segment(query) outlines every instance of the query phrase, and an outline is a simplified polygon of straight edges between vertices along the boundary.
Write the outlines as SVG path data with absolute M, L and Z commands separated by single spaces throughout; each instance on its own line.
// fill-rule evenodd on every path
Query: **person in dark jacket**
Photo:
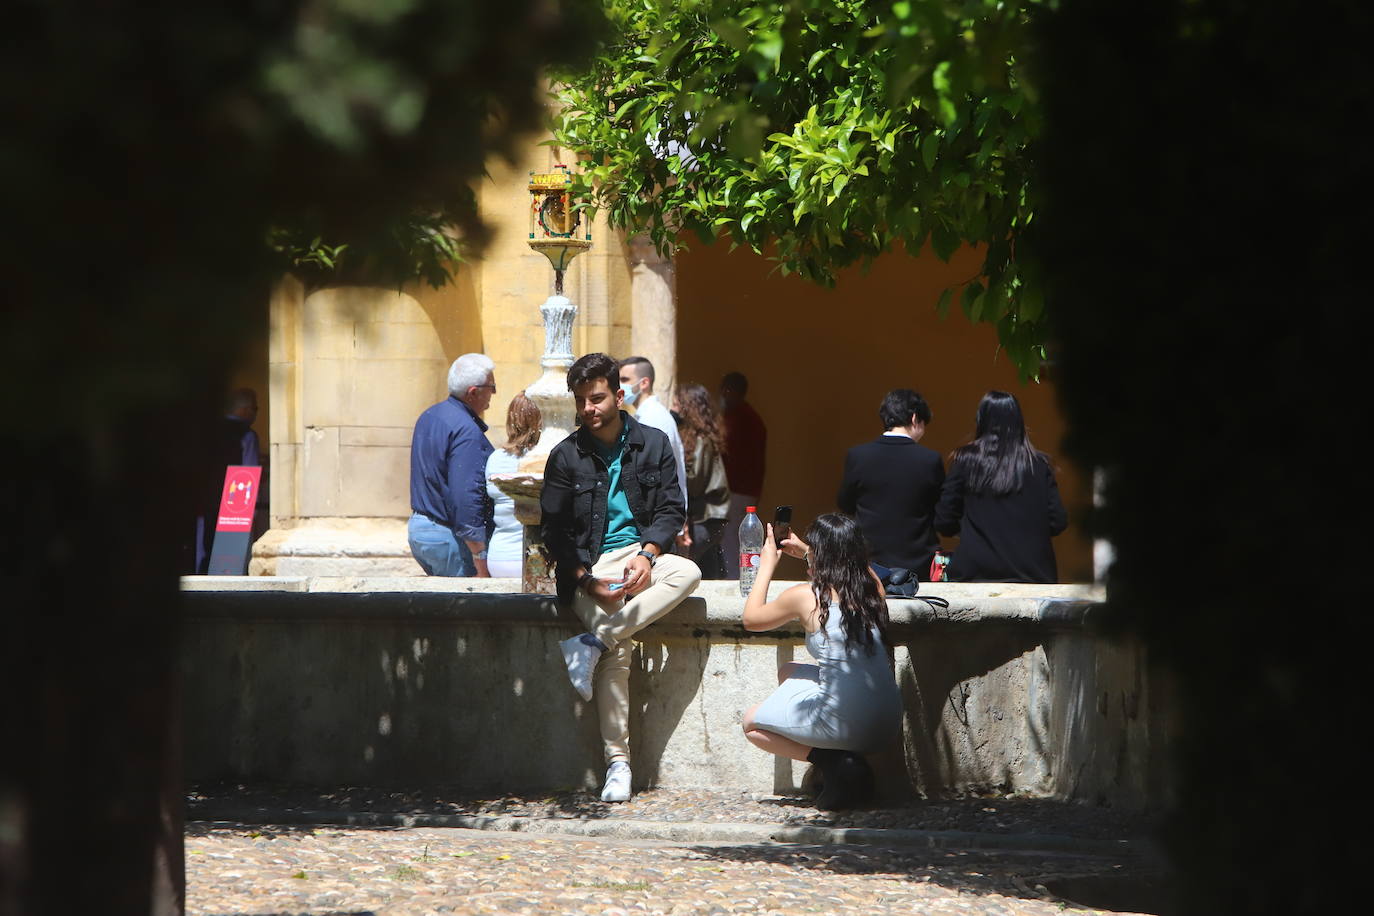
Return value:
M 938 453 L 918 443 L 933 415 L 922 395 L 909 389 L 896 389 L 886 394 L 878 413 L 885 432 L 875 440 L 851 448 L 846 457 L 842 482 L 836 499 L 840 510 L 856 519 L 869 546 L 871 561 L 880 568 L 912 570 L 921 581 L 928 581 L 931 562 L 939 544 L 933 524 L 934 510 L 946 474 Z
M 942 534 L 961 537 L 947 568 L 950 581 L 1058 582 L 1052 539 L 1066 528 L 1068 520 L 1049 457 L 1035 449 L 1028 436 L 1018 400 L 1009 393 L 993 390 L 984 396 L 978 407 L 974 440 L 956 449 L 950 456 L 950 468 L 935 515 L 935 528 Z
M 553 448 L 547 460 L 540 502 L 544 544 L 554 561 L 559 602 L 571 605 L 588 630 L 560 643 L 570 681 L 585 701 L 596 695 L 599 721 L 608 766 L 602 801 L 627 801 L 631 787 L 628 732 L 630 667 L 633 635 L 672 610 L 696 589 L 702 574 L 693 562 L 670 551 L 684 523 L 685 510 L 674 451 L 666 434 L 638 422 L 621 410 L 624 394 L 620 387 L 617 362 L 606 354 L 594 353 L 578 358 L 567 373 L 581 427 Z
M 410 458 L 410 496 L 412 513 L 407 526 L 409 546 L 416 561 L 431 576 L 488 577 L 487 546 L 495 527 L 493 506 L 486 490 L 485 466 L 494 447 L 486 437 L 488 428 L 482 418 L 496 391 L 493 360 L 481 353 L 469 353 L 456 358 L 448 373 L 449 397 L 425 410 L 415 423 Z

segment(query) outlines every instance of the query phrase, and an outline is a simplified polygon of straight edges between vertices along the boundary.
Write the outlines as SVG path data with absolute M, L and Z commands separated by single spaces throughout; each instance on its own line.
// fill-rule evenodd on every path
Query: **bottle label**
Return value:
M 752 567 L 757 568 L 760 562 L 760 554 L 754 553 L 742 552 L 740 555 L 740 569 Z

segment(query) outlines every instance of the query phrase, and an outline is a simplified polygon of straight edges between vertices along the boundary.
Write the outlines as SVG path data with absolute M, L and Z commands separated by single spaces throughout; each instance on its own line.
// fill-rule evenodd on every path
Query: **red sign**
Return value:
M 262 468 L 258 466 L 231 466 L 227 466 L 216 526 L 216 532 L 250 532 L 259 489 Z

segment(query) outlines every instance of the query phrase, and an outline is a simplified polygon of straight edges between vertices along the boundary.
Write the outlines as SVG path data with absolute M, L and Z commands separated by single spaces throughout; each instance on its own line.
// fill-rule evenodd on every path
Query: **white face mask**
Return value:
M 634 387 L 622 384 L 621 388 L 624 398 L 624 403 L 630 406 L 634 405 L 638 398 L 640 393 L 638 389 Z

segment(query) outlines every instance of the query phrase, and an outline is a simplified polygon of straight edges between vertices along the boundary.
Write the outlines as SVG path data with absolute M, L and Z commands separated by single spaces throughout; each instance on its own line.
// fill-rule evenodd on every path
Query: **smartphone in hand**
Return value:
M 773 519 L 772 526 L 775 542 L 780 548 L 783 541 L 790 536 L 790 523 L 792 515 L 792 505 L 776 507 Z

